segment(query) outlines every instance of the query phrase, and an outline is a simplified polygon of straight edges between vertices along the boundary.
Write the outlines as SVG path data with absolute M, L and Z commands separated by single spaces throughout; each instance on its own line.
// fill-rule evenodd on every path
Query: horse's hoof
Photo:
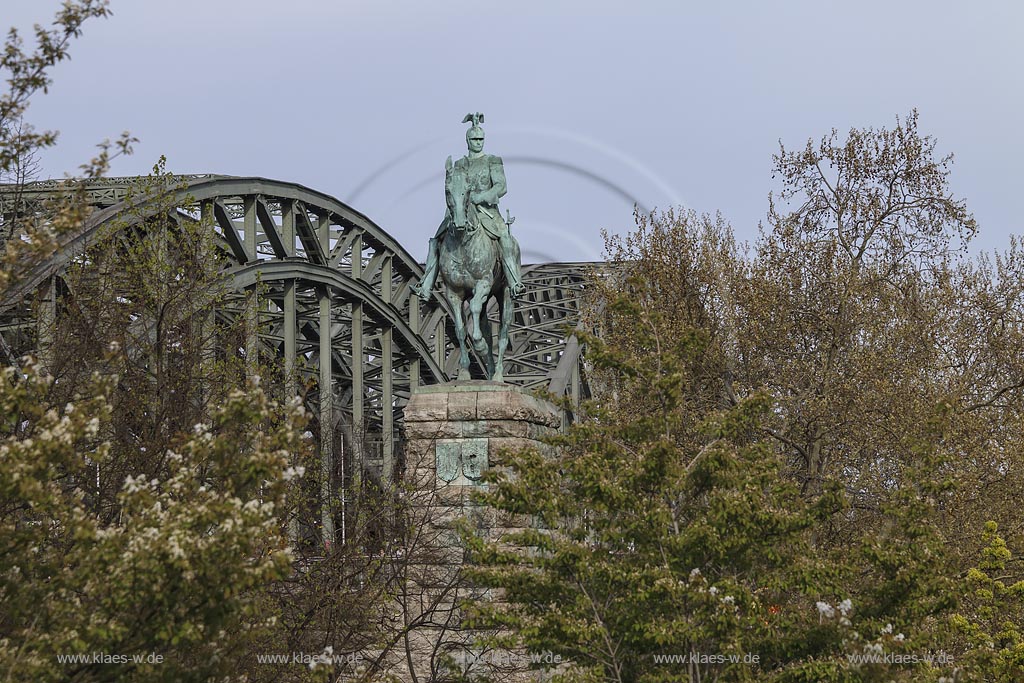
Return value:
M 491 381 L 493 381 L 503 383 L 505 381 L 502 373 L 496 373 L 493 377 L 492 375 Z
M 459 381 L 466 380 L 470 380 L 471 376 L 468 369 L 461 369 L 458 374 L 457 379 Z

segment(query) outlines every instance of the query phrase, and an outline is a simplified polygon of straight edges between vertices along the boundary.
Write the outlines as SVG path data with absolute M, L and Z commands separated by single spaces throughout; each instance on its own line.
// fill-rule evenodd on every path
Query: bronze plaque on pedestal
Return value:
M 464 485 L 478 482 L 487 466 L 488 462 L 488 440 L 483 437 L 473 439 L 462 439 L 440 440 L 436 443 L 435 455 L 436 473 L 439 480 L 448 484 L 454 483 Z

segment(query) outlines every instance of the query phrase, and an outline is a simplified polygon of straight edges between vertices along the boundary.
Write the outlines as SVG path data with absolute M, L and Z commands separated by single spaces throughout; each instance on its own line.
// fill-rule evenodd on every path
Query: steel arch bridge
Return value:
M 0 354 L 10 363 L 25 353 L 46 347 L 44 322 L 56 317 L 62 270 L 100 231 L 114 225 L 145 229 L 146 217 L 167 208 L 169 194 L 175 221 L 207 220 L 213 227 L 217 247 L 226 257 L 225 275 L 234 292 L 229 309 L 217 314 L 246 320 L 246 356 L 282 359 L 286 374 L 308 372 L 319 386 L 311 401 L 321 424 L 321 451 L 329 462 L 337 441 L 343 464 L 354 478 L 374 469 L 386 480 L 393 474 L 402 409 L 416 386 L 446 381 L 457 372 L 457 344 L 448 304 L 438 296 L 423 304 L 410 290 L 423 274 L 422 268 L 392 236 L 361 213 L 330 196 L 293 183 L 254 177 L 200 175 L 177 177 L 158 202 L 152 195 L 132 193 L 141 178 L 116 178 L 93 181 L 84 187 L 87 201 L 96 209 L 78 230 L 64 236 L 54 257 L 28 273 L 0 302 Z M 523 266 L 528 293 L 517 305 L 505 370 L 506 381 L 572 398 L 574 405 L 589 394 L 580 343 L 571 332 L 580 322 L 581 295 L 591 263 L 550 263 Z M 8 220 L 69 189 L 64 181 L 0 187 L 0 211 Z M 475 376 L 482 376 L 481 364 L 475 359 Z M 259 286 L 261 297 L 248 296 Z

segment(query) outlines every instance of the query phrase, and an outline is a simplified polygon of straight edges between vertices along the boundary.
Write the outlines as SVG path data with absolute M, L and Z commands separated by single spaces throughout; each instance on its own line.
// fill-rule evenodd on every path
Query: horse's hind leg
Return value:
M 446 288 L 445 293 L 453 312 L 457 338 L 458 338 L 460 350 L 460 370 L 457 377 L 458 380 L 467 380 L 471 379 L 469 371 L 470 360 L 466 344 L 466 332 L 463 314 L 462 299 L 455 291 L 450 288 Z M 437 343 L 444 344 L 443 339 L 439 339 Z
M 495 372 L 492 378 L 496 381 L 504 382 L 504 354 L 508 344 L 514 310 L 510 288 L 506 286 L 503 290 L 499 299 L 499 316 L 500 320 L 497 358 L 495 364 Z

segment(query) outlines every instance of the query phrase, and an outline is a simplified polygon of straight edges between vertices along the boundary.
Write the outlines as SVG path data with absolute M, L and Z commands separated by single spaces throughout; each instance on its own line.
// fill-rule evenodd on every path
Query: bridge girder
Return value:
M 329 320 L 331 392 L 319 394 L 341 412 L 341 421 L 380 436 L 381 464 L 387 469 L 402 408 L 416 384 L 445 381 L 457 368 L 456 346 L 447 303 L 439 295 L 422 304 L 410 289 L 422 277 L 423 269 L 395 239 L 366 216 L 330 196 L 294 183 L 258 178 L 206 175 L 177 177 L 161 202 L 130 190 L 139 178 L 105 179 L 86 188 L 86 196 L 98 209 L 78 230 L 63 236 L 55 257 L 33 269 L 0 303 L 0 349 L 15 354 L 2 334 L 20 325 L 32 326 L 30 300 L 40 288 L 50 286 L 66 264 L 106 228 L 115 224 L 125 229 L 146 220 L 148 207 L 176 205 L 179 220 L 210 220 L 228 264 L 225 274 L 239 293 L 261 286 L 265 302 L 256 313 L 259 354 L 305 357 L 307 371 L 319 377 L 321 324 Z M 517 302 L 506 360 L 505 380 L 533 389 L 546 390 L 578 400 L 588 394 L 581 350 L 573 332 L 580 323 L 580 304 L 588 270 L 598 264 L 558 263 L 524 266 L 527 295 Z M 67 189 L 60 183 L 48 182 L 19 188 L 20 201 L 45 198 Z M 11 194 L 0 186 L 0 211 L 12 212 Z M 244 315 L 244 296 L 239 295 L 229 316 Z M 488 310 L 492 325 L 497 325 L 496 305 Z M 321 315 L 320 300 L 329 301 L 329 311 Z

